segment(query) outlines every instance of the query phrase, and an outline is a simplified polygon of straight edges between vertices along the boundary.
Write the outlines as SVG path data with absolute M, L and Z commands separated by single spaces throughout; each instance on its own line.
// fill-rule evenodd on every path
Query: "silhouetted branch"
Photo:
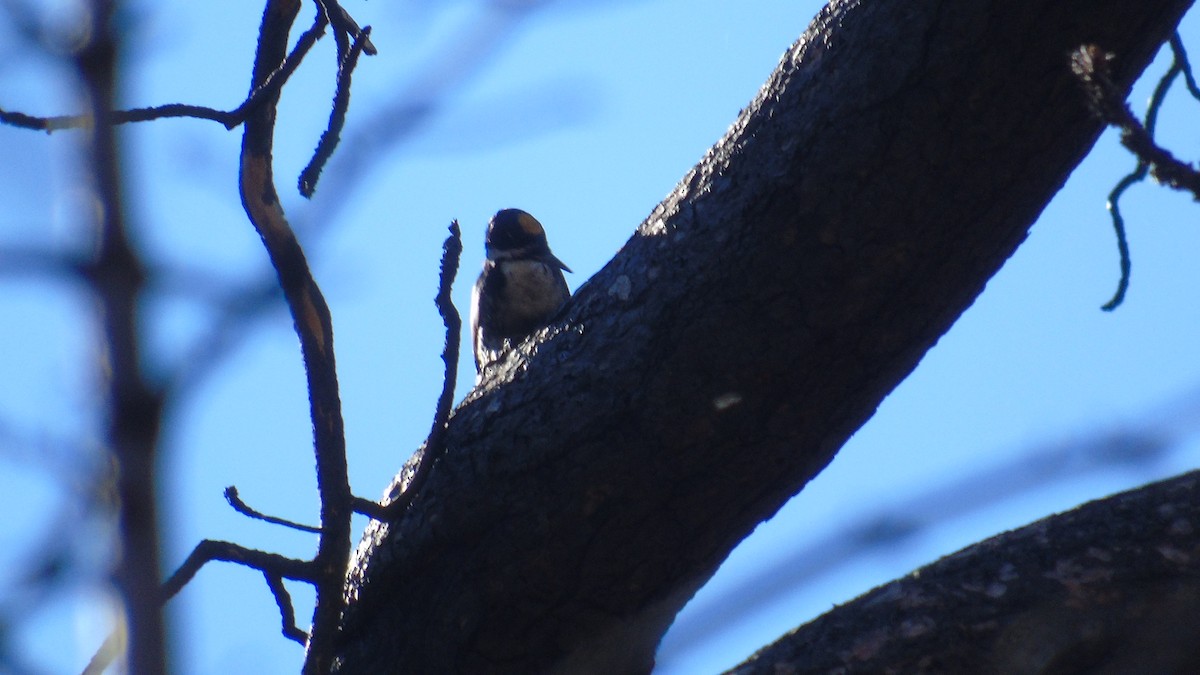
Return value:
M 432 466 L 445 451 L 445 433 L 452 407 L 461 339 L 461 319 L 452 301 L 451 291 L 459 266 L 462 250 L 461 231 L 457 220 L 453 220 L 449 228 L 450 234 L 443 243 L 443 254 L 440 264 L 439 289 L 435 301 L 445 327 L 445 340 L 442 358 L 445 366 L 443 386 L 423 455 L 403 496 L 388 506 L 393 514 L 404 509 L 421 488 Z
M 293 640 L 304 633 L 295 626 L 295 619 L 290 597 L 282 583 L 283 577 L 313 584 L 317 583 L 318 575 L 313 563 L 263 551 L 247 548 L 231 542 L 204 539 L 198 544 L 174 573 L 164 582 L 155 595 L 155 600 L 160 606 L 180 592 L 195 576 L 205 564 L 215 561 L 229 562 L 258 570 L 263 574 L 280 610 L 283 634 Z M 101 674 L 121 652 L 122 628 L 118 627 L 109 636 L 94 655 L 83 672 Z
M 1120 257 L 1121 275 L 1117 291 L 1101 309 L 1111 311 L 1121 304 L 1128 289 L 1131 262 L 1124 221 L 1119 208 L 1119 199 L 1130 186 L 1144 180 L 1147 175 L 1170 187 L 1191 192 L 1200 201 L 1200 173 L 1187 164 L 1180 161 L 1154 141 L 1157 118 L 1166 94 L 1179 74 L 1184 73 L 1188 90 L 1195 97 L 1200 98 L 1181 40 L 1176 32 L 1170 41 L 1175 60 L 1156 86 L 1148 107 L 1144 125 L 1130 110 L 1109 72 L 1110 55 L 1105 54 L 1095 45 L 1080 46 L 1072 56 L 1072 69 L 1084 85 L 1091 106 L 1106 123 L 1121 130 L 1121 143 L 1138 158 L 1134 171 L 1122 178 L 1110 193 L 1107 204 L 1116 234 Z
M 281 89 L 330 24 L 338 41 L 339 71 L 332 115 L 309 170 L 308 193 L 337 143 L 348 106 L 352 72 L 361 53 L 376 54 L 367 29 L 361 29 L 335 0 L 315 0 L 318 10 L 312 25 L 289 50 L 289 35 L 301 5 L 299 0 L 267 0 L 260 28 L 249 96 L 231 112 L 181 103 L 119 111 L 113 110 L 117 36 L 111 34 L 116 3 L 95 0 L 87 25 L 97 27 L 76 55 L 76 64 L 90 97 L 85 114 L 41 117 L 0 109 L 0 123 L 44 131 L 72 128 L 90 129 L 90 163 L 102 208 L 97 259 L 80 262 L 64 256 L 6 250 L 0 256 L 18 263 L 7 268 L 79 277 L 91 285 L 101 305 L 106 340 L 104 364 L 109 378 L 108 442 L 116 460 L 122 546 L 115 578 L 126 604 L 130 639 L 130 669 L 135 672 L 162 672 L 165 666 L 160 603 L 175 594 L 209 560 L 231 561 L 261 570 L 280 607 L 285 636 L 308 644 L 306 672 L 327 672 L 342 604 L 342 584 L 349 556 L 351 504 L 329 310 L 313 278 L 303 252 L 280 207 L 271 168 L 274 125 Z M 181 568 L 162 587 L 152 570 L 158 569 L 155 509 L 154 454 L 166 394 L 180 391 L 198 371 L 187 366 L 168 388 L 153 390 L 139 372 L 137 308 L 147 285 L 147 272 L 130 243 L 122 217 L 114 125 L 170 117 L 192 117 L 216 121 L 231 129 L 240 125 L 244 128 L 239 186 L 245 211 L 264 242 L 300 339 L 309 388 L 321 505 L 321 526 L 316 528 L 265 515 L 244 504 L 232 487 L 225 495 L 235 510 L 254 518 L 319 534 L 318 549 L 313 561 L 300 561 L 217 541 L 202 541 Z M 294 609 L 282 578 L 301 579 L 317 586 L 312 638 L 295 627 Z M 260 310 L 276 292 L 264 290 L 248 302 L 232 302 L 226 316 L 240 317 Z M 203 344 L 193 356 L 208 365 L 229 341 L 218 339 Z M 221 320 L 214 330 L 216 337 L 228 337 L 229 320 Z
M 337 381 L 332 322 L 327 303 L 314 279 L 303 251 L 282 210 L 273 177 L 272 154 L 278 93 L 269 97 L 245 120 L 239 188 L 245 212 L 260 236 L 275 269 L 299 339 L 307 379 L 321 509 L 319 544 L 312 565 L 316 599 L 304 673 L 328 672 L 343 604 L 342 586 L 349 558 L 352 506 L 345 452 L 344 424 Z M 269 0 L 261 24 L 252 81 L 256 85 L 266 79 L 286 57 L 289 29 L 298 13 L 299 3 L 286 0 Z
M 107 116 L 108 124 L 125 124 L 167 118 L 187 117 L 215 121 L 232 130 L 244 122 L 248 114 L 266 97 L 277 93 L 298 67 L 309 50 L 322 35 L 327 24 L 323 14 L 319 13 L 314 25 L 299 38 L 291 54 L 260 84 L 253 89 L 245 101 L 233 110 L 223 111 L 204 106 L 185 104 L 170 104 L 119 111 L 111 111 Z M 86 128 L 93 123 L 92 115 L 74 115 L 41 117 L 0 109 L 0 122 L 23 128 L 51 132 L 65 129 Z
M 300 560 L 272 553 L 247 548 L 231 542 L 205 539 L 198 544 L 175 572 L 163 583 L 159 597 L 162 601 L 170 599 L 180 591 L 196 574 L 206 564 L 213 561 L 230 562 L 282 577 L 316 584 L 318 576 L 312 562 Z
M 389 509 L 380 503 L 363 497 L 354 496 L 352 500 L 352 507 L 355 512 L 376 520 L 382 521 L 387 520 L 391 512 Z
M 1147 165 L 1151 176 L 1157 181 L 1175 189 L 1190 191 L 1195 199 L 1200 199 L 1200 173 L 1187 164 L 1178 160 L 1168 151 L 1155 143 L 1153 135 L 1154 129 L 1153 119 L 1149 119 L 1145 127 L 1126 105 L 1119 89 L 1112 81 L 1108 71 L 1107 60 L 1095 46 L 1081 48 L 1075 55 L 1075 70 L 1089 87 L 1092 103 L 1107 123 L 1121 130 L 1121 142 L 1139 158 L 1139 164 Z M 1183 68 L 1177 61 L 1159 85 L 1164 90 Z M 1162 96 L 1157 96 L 1153 102 L 1156 110 L 1161 106 Z
M 324 198 L 312 204 L 301 216 L 315 229 L 337 221 L 340 213 L 353 199 L 356 189 L 367 183 L 365 176 L 378 164 L 419 133 L 445 104 L 475 73 L 493 61 L 496 54 L 508 45 L 507 37 L 516 33 L 552 4 L 543 0 L 531 2 L 495 4 L 489 7 L 491 11 L 471 14 L 459 25 L 445 47 L 434 51 L 411 70 L 416 76 L 396 86 L 386 101 L 374 103 L 372 107 L 344 138 L 336 162 L 336 171 L 322 177 Z
M 1175 31 L 1169 41 L 1169 44 L 1172 51 L 1174 63 L 1179 65 L 1184 76 L 1186 88 L 1190 95 L 1195 99 L 1200 100 L 1200 87 L 1198 87 L 1188 58 L 1179 33 Z
M 444 452 L 446 447 L 445 434 L 452 407 L 461 339 L 461 319 L 452 301 L 451 291 L 458 269 L 462 251 L 461 231 L 457 220 L 453 220 L 449 228 L 450 234 L 443 243 L 443 253 L 440 265 L 439 286 L 435 301 L 446 330 L 442 357 L 445 366 L 442 392 L 439 397 L 432 426 L 421 455 L 417 462 L 411 479 L 402 493 L 381 508 L 378 504 L 357 497 L 355 503 L 355 510 L 379 521 L 394 518 L 404 511 L 421 489 L 433 465 Z
M 263 570 L 263 575 L 280 611 L 281 619 L 281 630 L 283 635 L 302 645 L 307 644 L 308 634 L 296 626 L 295 615 L 290 595 L 286 588 L 280 575 Z
M 361 29 L 356 22 L 340 4 L 337 0 L 316 0 L 319 13 L 323 13 L 333 27 L 338 49 L 338 55 L 339 61 L 343 60 L 351 49 L 351 39 L 355 41 L 362 40 L 363 44 L 362 51 L 369 55 L 377 55 L 377 50 L 373 44 L 363 32 L 369 32 L 369 28 Z
M 227 501 L 234 510 L 250 518 L 309 533 L 320 533 L 320 528 L 312 526 L 301 524 L 288 520 L 264 514 L 250 507 L 241 500 L 235 486 L 228 486 L 223 493 Z
M 370 27 L 368 26 L 359 33 L 348 53 L 339 62 L 338 77 L 331 115 L 327 126 L 309 163 L 301 173 L 298 182 L 298 189 L 303 196 L 309 197 L 313 194 L 322 169 L 335 150 L 340 140 L 340 133 L 344 126 L 350 99 L 350 88 L 353 71 L 357 64 L 358 58 L 369 41 Z

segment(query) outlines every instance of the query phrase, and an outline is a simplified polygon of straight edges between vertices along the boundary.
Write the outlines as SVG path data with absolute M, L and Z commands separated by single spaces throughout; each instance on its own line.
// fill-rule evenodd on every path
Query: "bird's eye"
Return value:
M 522 230 L 528 234 L 535 237 L 544 235 L 544 230 L 540 223 L 531 215 L 525 212 L 521 212 L 518 216 L 518 222 Z

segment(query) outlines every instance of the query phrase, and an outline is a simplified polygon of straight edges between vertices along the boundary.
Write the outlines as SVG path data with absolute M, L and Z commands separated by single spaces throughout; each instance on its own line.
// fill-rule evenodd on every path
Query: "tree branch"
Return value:
M 224 495 L 227 501 L 234 510 L 250 518 L 282 526 L 296 530 L 311 533 L 320 533 L 320 528 L 302 524 L 292 521 L 264 514 L 250 507 L 241 500 L 235 486 L 230 486 L 225 489 Z
M 450 226 L 450 236 L 444 241 L 440 270 L 438 291 L 435 301 L 445 326 L 445 339 L 442 357 L 444 364 L 443 388 L 438 400 L 431 429 L 424 446 L 411 463 L 412 471 L 401 492 L 395 491 L 399 484 L 392 485 L 384 505 L 369 502 L 356 506 L 356 511 L 380 521 L 393 519 L 399 516 L 419 493 L 434 465 L 446 450 L 446 432 L 452 408 L 461 340 L 461 320 L 452 300 L 451 291 L 457 272 L 462 251 L 461 233 L 458 222 L 454 219 Z
M 1172 154 L 1154 142 L 1154 132 L 1158 115 L 1166 95 L 1177 76 L 1184 73 L 1188 91 L 1199 97 L 1182 42 L 1176 32 L 1170 40 L 1173 57 L 1171 66 L 1158 83 L 1150 100 L 1144 125 L 1131 112 L 1120 90 L 1111 80 L 1108 62 L 1112 55 L 1105 54 L 1097 45 L 1082 45 L 1072 55 L 1072 70 L 1084 85 L 1091 105 L 1099 117 L 1108 124 L 1121 130 L 1121 141 L 1138 159 L 1135 169 L 1120 180 L 1109 195 L 1108 205 L 1117 239 L 1121 274 L 1117 292 L 1101 309 L 1111 312 L 1122 303 L 1128 288 L 1131 268 L 1131 260 L 1123 217 L 1119 208 L 1119 199 L 1129 187 L 1144 180 L 1148 174 L 1158 181 L 1176 189 L 1188 190 L 1200 201 L 1200 172 L 1175 159 Z
M 281 629 L 284 636 L 302 645 L 306 645 L 309 638 L 308 634 L 296 626 L 295 615 L 290 596 L 280 575 L 266 571 L 263 571 L 264 577 L 280 611 L 281 617 Z
M 307 378 L 321 508 L 321 534 L 313 564 L 316 601 L 304 672 L 313 674 L 329 672 L 333 642 L 343 604 L 342 583 L 349 556 L 352 497 L 349 488 L 345 453 L 344 428 L 336 372 L 330 311 L 309 269 L 304 253 L 281 208 L 273 177 L 272 160 L 275 114 L 278 97 L 278 93 L 267 99 L 245 120 L 239 186 L 244 209 L 262 239 L 279 279 L 300 343 Z M 288 34 L 299 9 L 299 0 L 269 0 L 263 18 L 251 85 L 256 87 L 278 68 L 286 54 Z
M 866 594 L 793 631 L 728 673 L 732 675 L 764 675 L 782 672 L 928 672 L 932 663 L 938 672 L 1018 673 L 1117 672 L 1189 673 L 1200 670 L 1200 623 L 1195 621 L 1195 601 L 1200 595 L 1200 527 L 1200 473 L 1194 472 L 1089 504 L 976 544 Z
M 249 548 L 230 542 L 206 539 L 197 544 L 176 571 L 155 592 L 155 602 L 161 606 L 181 591 L 208 562 L 218 561 L 234 563 L 260 571 L 263 575 L 280 611 L 284 636 L 294 640 L 303 635 L 305 641 L 308 637 L 295 626 L 294 612 L 289 595 L 282 583 L 284 577 L 316 585 L 321 578 L 312 562 L 300 560 Z M 103 673 L 121 653 L 125 639 L 124 625 L 117 627 L 107 638 L 84 669 L 84 675 Z
M 282 87 L 298 67 L 309 50 L 322 35 L 327 24 L 323 14 L 319 13 L 313 26 L 300 37 L 291 54 L 258 85 L 254 87 L 244 102 L 233 110 L 223 111 L 203 106 L 184 104 L 169 104 L 109 112 L 105 117 L 108 124 L 121 124 L 141 122 L 167 118 L 186 117 L 215 121 L 230 129 L 238 127 L 260 102 L 269 97 L 277 96 Z M 0 123 L 23 128 L 51 133 L 58 130 L 88 128 L 97 118 L 90 114 L 43 117 L 34 116 L 19 112 L 0 109 Z
M 164 582 L 158 595 L 162 602 L 173 597 L 191 580 L 205 564 L 215 561 L 229 562 L 249 567 L 270 575 L 303 581 L 314 584 L 319 581 L 319 570 L 315 569 L 313 563 L 244 547 L 231 542 L 205 539 L 198 544 L 175 572 Z
M 128 633 L 128 665 L 132 672 L 155 674 L 166 671 L 167 653 L 158 588 L 160 574 L 156 462 L 158 440 L 163 410 L 163 394 L 150 386 L 142 371 L 140 348 L 141 325 L 139 307 L 146 276 L 139 256 L 131 242 L 124 212 L 119 151 L 115 131 L 108 118 L 115 102 L 120 38 L 113 30 L 114 2 L 95 0 L 87 5 L 88 40 L 75 55 L 74 64 L 84 88 L 90 117 L 97 122 L 87 139 L 87 164 L 97 201 L 99 241 L 96 255 L 86 274 L 100 307 L 103 355 L 98 366 L 100 381 L 105 383 L 105 443 L 113 458 L 119 540 L 112 576 L 123 602 Z
M 339 62 L 336 90 L 330 118 L 326 129 L 323 133 L 309 163 L 301 173 L 298 182 L 299 192 L 305 197 L 311 197 L 314 192 L 322 169 L 334 152 L 339 142 L 341 130 L 344 126 L 350 100 L 350 91 L 352 75 L 360 55 L 369 41 L 370 27 L 368 26 L 357 35 L 351 48 Z
M 447 431 L 445 455 L 400 519 L 370 523 L 351 570 L 337 669 L 345 673 L 413 671 L 464 672 L 646 672 L 657 643 L 676 613 L 740 540 L 815 475 L 983 289 L 1101 132 L 1069 70 L 1068 55 L 1077 45 L 1092 41 L 1119 55 L 1113 81 L 1126 90 L 1169 35 L 1189 1 L 1045 0 L 1030 3 L 844 2 L 825 8 L 730 130 L 644 223 L 616 257 L 578 291 L 556 322 L 523 343 L 456 410 Z M 407 469 L 394 482 L 397 491 L 409 480 Z

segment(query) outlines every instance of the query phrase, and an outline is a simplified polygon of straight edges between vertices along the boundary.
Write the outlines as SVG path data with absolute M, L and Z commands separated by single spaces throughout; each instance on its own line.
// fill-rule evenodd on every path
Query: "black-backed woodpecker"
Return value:
M 546 324 L 569 298 L 570 293 L 562 270 L 572 271 L 551 252 L 543 227 L 531 214 L 519 209 L 502 209 L 494 215 L 488 225 L 485 240 L 486 259 L 473 291 L 471 309 L 472 340 L 477 371 L 482 373 L 486 366 L 497 359 L 506 349 Z

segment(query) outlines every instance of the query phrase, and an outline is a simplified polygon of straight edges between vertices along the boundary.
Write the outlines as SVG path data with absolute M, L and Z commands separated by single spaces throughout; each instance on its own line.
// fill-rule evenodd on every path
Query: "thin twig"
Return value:
M 295 620 L 295 614 L 290 595 L 280 575 L 263 570 L 263 575 L 280 611 L 282 635 L 302 645 L 307 644 L 308 634 L 297 626 Z
M 1121 143 L 1139 159 L 1134 171 L 1121 179 L 1109 196 L 1108 204 L 1118 242 L 1121 266 L 1121 276 L 1116 294 L 1101 308 L 1107 311 L 1115 309 L 1122 302 L 1128 287 L 1131 263 L 1123 218 L 1119 209 L 1119 199 L 1128 187 L 1149 175 L 1157 181 L 1175 189 L 1188 191 L 1200 201 L 1200 172 L 1180 161 L 1154 141 L 1157 117 L 1170 86 L 1181 72 L 1186 72 L 1185 79 L 1191 76 L 1182 44 L 1177 35 L 1170 44 L 1176 57 L 1168 71 L 1159 82 L 1151 99 L 1144 124 L 1131 112 L 1120 90 L 1112 80 L 1109 70 L 1110 57 L 1094 45 L 1081 46 L 1072 56 L 1072 69 L 1084 84 L 1091 106 L 1105 122 L 1121 130 Z
M 338 45 L 338 52 L 339 60 L 345 58 L 352 44 L 348 37 L 358 41 L 366 29 L 360 28 L 358 24 L 340 4 L 337 0 L 315 0 L 320 12 L 325 13 L 330 23 L 333 27 Z M 364 42 L 362 51 L 371 57 L 378 53 L 376 47 L 368 38 Z
M 237 108 L 229 114 L 237 120 L 237 124 L 241 124 L 249 113 L 263 100 L 270 96 L 276 96 L 286 82 L 299 66 L 304 57 L 314 44 L 323 36 L 327 23 L 326 17 L 319 12 L 312 26 L 302 34 L 291 52 L 262 82 L 254 86 L 248 98 Z M 234 128 L 226 124 L 228 129 Z
M 1173 56 L 1173 63 L 1179 66 L 1185 78 L 1186 88 L 1193 98 L 1200 100 L 1200 87 L 1198 87 L 1181 38 L 1178 32 L 1174 32 L 1169 41 Z
M 231 542 L 205 539 L 198 544 L 175 572 L 163 583 L 160 594 L 160 600 L 165 601 L 177 594 L 196 574 L 206 564 L 213 561 L 230 562 L 282 577 L 315 584 L 318 576 L 312 562 L 300 560 L 272 553 L 247 548 Z
M 107 117 L 108 123 L 113 124 L 137 123 L 159 119 L 184 117 L 214 121 L 220 123 L 227 129 L 235 128 L 244 122 L 248 114 L 265 98 L 278 92 L 298 67 L 306 54 L 323 33 L 327 23 L 323 15 L 319 14 L 312 27 L 301 35 L 291 53 L 261 84 L 257 86 L 239 106 L 229 111 L 224 111 L 205 106 L 178 103 L 110 112 Z M 50 133 L 59 130 L 89 128 L 93 123 L 92 115 L 73 115 L 41 117 L 0 109 L 0 122 L 13 126 Z
M 320 528 L 264 514 L 250 507 L 241 500 L 235 486 L 229 486 L 224 490 L 224 495 L 227 501 L 234 510 L 250 518 L 274 524 L 301 531 L 320 534 Z
M 446 331 L 442 358 L 445 366 L 443 388 L 436 407 L 433 423 L 422 453 L 404 492 L 383 507 L 383 518 L 365 511 L 358 511 L 379 520 L 394 519 L 404 511 L 420 491 L 433 466 L 446 450 L 445 436 L 451 411 L 457 374 L 461 328 L 461 319 L 452 301 L 451 290 L 458 269 L 462 251 L 461 231 L 457 220 L 453 220 L 449 228 L 450 234 L 443 243 L 443 253 L 440 265 L 439 285 L 435 303 L 443 320 Z
M 296 632 L 289 634 L 288 625 L 295 627 L 295 619 L 289 594 L 283 589 L 282 599 L 277 589 L 282 588 L 282 579 L 287 578 L 314 584 L 317 578 L 313 563 L 244 547 L 230 542 L 206 539 L 201 541 L 171 576 L 160 586 L 155 600 L 160 606 L 180 592 L 184 586 L 190 582 L 205 564 L 215 561 L 230 562 L 257 570 L 263 574 L 280 610 L 284 634 L 295 640 Z M 117 656 L 122 653 L 124 642 L 124 624 L 120 624 L 109 636 L 93 656 L 84 671 L 84 675 L 103 673 Z
M 1105 311 L 1112 311 L 1121 304 L 1128 290 L 1131 272 L 1131 258 L 1124 218 L 1120 210 L 1120 198 L 1128 188 L 1144 179 L 1146 172 L 1145 165 L 1139 162 L 1135 171 L 1123 177 L 1109 194 L 1106 203 L 1106 207 L 1110 214 L 1118 247 L 1120 275 L 1117 288 L 1110 300 L 1100 307 Z
M 310 161 L 301 173 L 298 180 L 298 191 L 306 198 L 311 197 L 314 192 L 322 170 L 339 143 L 350 100 L 350 90 L 352 75 L 359 57 L 368 41 L 371 29 L 369 26 L 362 29 L 345 58 L 340 61 L 336 89 L 330 118 L 326 129 L 321 137 Z

